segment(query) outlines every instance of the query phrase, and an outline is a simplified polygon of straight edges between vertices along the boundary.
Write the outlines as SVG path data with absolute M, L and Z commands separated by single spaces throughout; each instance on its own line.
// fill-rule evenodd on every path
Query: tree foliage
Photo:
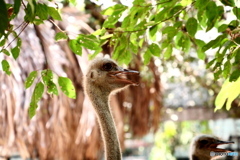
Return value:
M 207 0 L 163 0 L 153 3 L 143 0 L 134 0 L 130 6 L 119 3 L 112 6 L 102 11 L 102 15 L 107 17 L 100 29 L 91 34 L 80 34 L 74 39 L 69 39 L 68 35 L 64 30 L 57 33 L 55 37 L 55 41 L 64 40 L 68 40 L 70 49 L 77 55 L 82 55 L 82 47 L 93 51 L 89 58 L 92 58 L 102 51 L 102 47 L 107 44 L 113 48 L 112 57 L 122 64 L 130 64 L 136 54 L 140 54 L 146 66 L 152 58 L 159 58 L 162 60 L 174 60 L 175 52 L 180 53 L 186 57 L 190 51 L 196 53 L 198 59 L 205 60 L 207 69 L 211 70 L 214 75 L 215 80 L 225 78 L 227 84 L 231 84 L 231 88 L 224 85 L 216 101 L 217 109 L 221 109 L 227 99 L 227 109 L 230 109 L 231 103 L 235 98 L 239 96 L 240 90 L 236 90 L 239 81 L 240 51 L 239 21 L 240 15 L 240 9 L 235 4 L 234 0 L 229 1 L 223 0 L 219 1 Z M 53 20 L 61 20 L 61 14 L 59 13 L 58 6 L 52 7 L 48 2 L 44 3 L 34 0 L 23 1 L 19 0 L 15 0 L 13 4 L 0 0 L 0 16 L 1 20 L 0 31 L 0 44 L 1 48 L 0 52 L 15 59 L 19 56 L 21 48 L 21 40 L 19 36 L 29 24 L 39 25 L 48 20 L 54 24 Z M 58 77 L 58 85 L 54 82 L 53 73 L 50 69 L 43 70 L 33 93 L 29 111 L 31 116 L 33 116 L 38 103 L 46 87 L 48 93 L 58 95 L 58 86 L 65 94 L 71 98 L 75 98 L 75 92 L 72 84 L 69 79 L 62 77 Z M 215 39 L 206 42 L 196 37 L 196 34 L 200 31 L 208 32 L 213 29 L 217 29 L 218 34 Z M 17 33 L 11 22 L 19 14 L 22 9 L 25 14 L 21 27 L 23 28 L 21 32 Z M 33 71 L 26 80 L 25 85 L 26 88 L 30 87 L 37 76 L 37 71 Z M 1 63 L 3 71 L 10 76 L 11 72 L 11 66 L 5 58 Z M 230 12 L 235 18 L 229 22 L 226 19 L 226 14 Z M 207 51 L 211 51 L 215 52 L 213 57 L 208 57 Z M 7 41 L 10 35 L 15 37 L 13 41 Z M 229 94 L 222 99 L 223 92 Z M 233 88 L 234 95 L 230 93 Z M 74 5 L 76 1 L 71 1 Z M 16 42 L 14 47 L 12 42 Z

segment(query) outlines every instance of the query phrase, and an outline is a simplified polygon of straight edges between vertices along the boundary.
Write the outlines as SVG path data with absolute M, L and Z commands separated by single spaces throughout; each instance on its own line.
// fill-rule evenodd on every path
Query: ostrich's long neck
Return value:
M 213 159 L 210 157 L 209 158 L 210 154 L 209 152 L 209 156 L 203 155 L 195 155 L 197 154 L 191 155 L 193 156 L 189 159 L 192 160 L 209 160 Z
M 100 90 L 102 89 L 96 88 L 93 89 L 93 88 L 88 91 L 87 91 L 89 96 L 96 111 L 101 128 L 102 135 L 103 135 L 105 150 L 105 154 L 106 160 L 121 160 L 121 152 L 118 138 L 115 126 L 112 115 L 110 110 L 108 101 L 109 97 L 109 93 L 105 93 Z

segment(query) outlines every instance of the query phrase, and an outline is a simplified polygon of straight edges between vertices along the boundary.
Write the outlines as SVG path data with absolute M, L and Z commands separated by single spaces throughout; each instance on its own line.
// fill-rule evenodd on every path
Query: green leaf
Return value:
M 150 62 L 152 55 L 151 57 L 151 53 L 150 50 L 147 50 L 144 54 L 143 56 L 144 60 L 144 65 L 146 65 Z
M 43 86 L 42 82 L 38 82 L 40 83 L 37 83 L 34 89 L 30 104 L 30 106 L 28 110 L 29 117 L 31 118 L 36 114 L 36 110 L 38 106 L 37 107 L 38 100 L 39 102 L 42 97 L 44 90 L 44 84 Z
M 169 45 L 166 50 L 164 54 L 164 58 L 167 59 L 169 59 L 171 57 L 172 53 L 172 45 Z
M 128 8 L 128 7 L 125 6 L 121 4 L 117 4 L 115 5 L 110 7 L 102 11 L 102 14 L 105 15 L 116 15 L 120 14 Z
M 76 98 L 76 94 L 74 86 L 72 82 L 69 78 L 63 77 L 59 77 L 58 79 L 58 83 L 60 87 L 60 88 L 63 92 L 64 94 L 70 98 L 76 99 L 74 98 Z
M 234 7 L 235 5 L 234 0 L 219 0 L 226 6 Z
M 36 1 L 34 0 L 29 0 L 29 4 L 28 2 L 26 9 L 24 9 L 25 13 L 24 20 L 27 22 L 31 22 L 32 24 L 35 19 L 36 13 L 35 11 L 36 7 L 35 9 L 36 5 Z
M 42 20 L 47 20 L 48 18 L 48 11 L 49 13 L 48 6 L 45 4 L 37 3 L 36 8 L 36 15 Z
M 102 47 L 100 47 L 100 42 L 97 37 L 91 34 L 88 35 L 80 34 L 77 39 L 78 39 L 81 45 L 86 48 L 93 50 L 98 50 Z
M 81 56 L 82 54 L 82 47 L 78 40 L 73 39 L 75 40 L 70 40 L 69 42 L 69 46 L 72 51 L 76 54 Z
M 68 39 L 68 37 L 66 33 L 64 32 L 58 32 L 55 36 L 55 38 L 53 38 L 57 41 L 64 40 Z
M 216 61 L 216 58 L 212 60 L 206 64 L 206 69 L 210 68 Z
M 49 14 L 53 19 L 61 21 L 62 19 L 57 9 L 53 7 L 48 7 L 48 12 Z
M 238 19 L 240 19 L 240 8 L 234 7 L 233 10 L 233 12 L 237 18 Z
M 177 34 L 178 30 L 175 28 L 171 26 L 169 26 L 165 28 L 162 32 L 164 34 L 168 34 L 168 39 L 170 40 Z
M 3 36 L 5 31 L 8 27 L 8 22 L 9 22 L 8 18 L 8 14 L 6 5 L 4 1 L 5 0 L 0 0 L 0 18 L 1 22 L 0 29 L 0 35 L 3 34 Z
M 224 63 L 223 76 L 226 78 L 229 76 L 231 69 L 232 66 L 229 60 Z
M 53 73 L 52 70 L 46 69 L 48 70 L 43 70 L 41 73 L 41 77 L 44 83 L 44 84 L 48 85 L 49 82 L 52 81 L 53 77 Z
M 24 85 L 26 89 L 30 87 L 33 83 L 33 82 L 37 76 L 37 71 L 32 71 L 29 75 L 25 81 Z
M 198 47 L 197 48 L 197 52 L 198 58 L 204 60 L 206 56 L 206 55 L 202 50 L 202 48 L 205 44 L 205 42 L 201 40 L 198 39 L 194 39 L 194 40 Z
M 10 65 L 9 65 L 8 61 L 4 60 L 2 60 L 2 63 L 1 61 L 3 71 L 8 75 L 12 74 L 11 73 L 10 69 Z
M 222 32 L 227 31 L 225 30 L 229 27 L 228 26 L 227 24 L 222 24 L 222 25 L 218 27 L 218 32 Z
M 236 70 L 233 72 L 232 73 L 230 76 L 229 81 L 232 82 L 237 80 L 238 78 L 239 80 L 240 75 L 240 71 L 238 70 Z
M 37 105 L 36 103 L 32 102 L 31 101 L 30 106 L 28 109 L 28 114 L 31 119 L 36 113 L 36 110 L 38 106 Z
M 148 49 L 152 55 L 156 56 L 160 56 L 160 52 L 161 52 L 160 48 L 157 44 L 153 43 L 148 47 Z
M 19 47 L 17 46 L 11 49 L 11 51 L 12 55 L 15 60 L 18 58 L 20 51 Z
M 202 51 L 204 52 L 209 49 L 211 48 L 215 48 L 219 46 L 220 42 L 226 37 L 225 35 L 221 35 L 219 36 L 215 39 L 211 41 L 202 47 Z
M 14 13 L 17 14 L 18 14 L 21 4 L 21 0 L 14 0 L 14 4 L 13 9 L 14 7 Z
M 10 54 L 8 50 L 4 49 L 1 51 L 6 55 L 10 56 Z
M 192 17 L 191 18 L 190 17 L 186 23 L 186 28 L 189 34 L 193 37 L 194 37 L 197 31 L 198 24 L 196 19 Z
M 195 4 L 196 5 L 194 6 L 200 10 L 204 10 L 210 1 L 211 0 L 197 0 Z
M 37 83 L 34 89 L 33 94 L 31 99 L 31 103 L 33 103 L 37 104 L 37 102 L 39 102 L 42 97 L 44 90 L 44 86 L 42 82 L 38 82 L 40 83 Z
M 58 90 L 56 85 L 53 81 L 49 81 L 47 87 L 48 91 L 47 89 L 48 94 L 53 94 L 58 95 Z
M 240 78 L 237 78 L 239 79 L 234 82 L 230 82 L 229 79 L 226 80 L 223 85 L 219 93 L 216 98 L 215 103 L 215 111 L 221 109 L 227 100 L 226 106 L 226 108 L 228 111 L 231 107 L 231 103 L 232 103 L 234 99 L 238 97 L 240 93 Z
M 0 41 L 0 46 L 1 48 L 4 44 L 5 46 L 6 40 L 7 39 L 4 39 Z

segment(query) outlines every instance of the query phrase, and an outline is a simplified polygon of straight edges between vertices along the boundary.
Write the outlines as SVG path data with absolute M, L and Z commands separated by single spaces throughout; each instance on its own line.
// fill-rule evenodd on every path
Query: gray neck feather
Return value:
M 87 94 L 89 95 L 90 100 L 91 100 L 96 112 L 100 125 L 101 129 L 101 133 L 103 137 L 105 150 L 105 154 L 106 160 L 121 160 L 121 151 L 117 134 L 114 121 L 109 107 L 109 97 L 110 93 L 102 92 L 101 88 L 94 88 L 92 86 L 90 90 L 87 90 Z

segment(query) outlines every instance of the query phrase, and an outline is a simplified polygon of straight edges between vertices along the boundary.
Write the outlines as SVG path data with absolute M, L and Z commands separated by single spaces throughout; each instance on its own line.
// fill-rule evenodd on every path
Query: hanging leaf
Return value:
M 4 49 L 2 51 L 5 55 L 10 56 L 10 54 L 8 50 Z
M 25 81 L 24 85 L 26 89 L 30 87 L 33 83 L 33 82 L 37 76 L 37 71 L 32 71 L 29 75 Z
M 17 46 L 11 49 L 11 51 L 12 55 L 15 60 L 18 58 L 20 51 L 19 47 Z
M 230 76 L 229 81 L 232 82 L 237 80 L 238 78 L 239 80 L 240 75 L 240 71 L 238 70 L 236 70 L 233 72 L 232 73 Z
M 14 8 L 13 6 L 14 10 L 14 13 L 17 14 L 18 14 L 21 4 L 21 0 L 14 0 Z
M 196 19 L 192 17 L 191 18 L 190 17 L 186 23 L 186 28 L 189 34 L 193 37 L 194 37 L 197 31 L 198 24 Z
M 69 42 L 69 46 L 72 51 L 76 54 L 81 56 L 82 54 L 82 47 L 80 43 L 79 44 L 78 40 L 73 39 L 75 40 L 70 40 Z
M 47 20 L 49 15 L 48 12 L 49 14 L 48 7 L 46 4 L 37 3 L 36 8 L 36 15 L 42 20 Z
M 42 97 L 44 90 L 44 86 L 42 82 L 38 82 L 40 83 L 37 83 L 35 87 L 32 95 L 31 102 L 35 103 L 36 105 L 37 103 L 38 102 L 39 102 Z
M 52 70 L 46 69 L 48 70 L 43 70 L 41 73 L 42 79 L 44 83 L 44 84 L 48 85 L 49 82 L 52 81 L 53 77 L 53 73 Z
M 164 53 L 164 57 L 165 59 L 169 59 L 171 57 L 172 53 L 172 45 L 169 45 Z
M 56 85 L 53 81 L 49 81 L 47 86 L 47 90 L 48 94 L 53 94 L 58 95 L 58 90 Z
M 233 12 L 238 19 L 240 19 L 240 8 L 234 7 L 233 10 Z
M 76 98 L 76 94 L 74 86 L 72 82 L 69 78 L 63 77 L 59 77 L 58 79 L 58 83 L 60 87 L 60 88 L 63 92 L 64 94 L 70 98 L 74 99 Z
M 225 103 L 226 101 L 226 109 L 228 110 L 231 108 L 231 104 L 235 98 L 239 96 L 240 92 L 240 78 L 238 78 L 238 80 L 234 82 L 229 82 L 229 79 L 226 80 L 223 85 L 219 93 L 216 98 L 215 103 L 215 111 L 221 109 Z
M 57 41 L 64 40 L 68 39 L 68 37 L 66 33 L 64 32 L 58 32 L 55 36 L 55 38 L 53 38 Z
M 77 39 L 78 41 L 79 39 L 79 43 L 84 47 L 92 50 L 97 50 L 101 48 L 100 46 L 100 42 L 97 37 L 91 34 L 88 35 L 80 34 Z
M 152 56 L 150 50 L 147 50 L 144 54 L 143 56 L 144 60 L 144 65 L 150 64 L 149 63 L 150 61 Z
M 148 49 L 152 55 L 156 56 L 160 56 L 160 52 L 161 52 L 160 48 L 157 44 L 153 43 L 148 47 Z
M 57 9 L 53 7 L 48 7 L 48 12 L 49 14 L 53 19 L 61 21 L 62 19 Z
M 4 60 L 1 62 L 3 71 L 8 75 L 12 74 L 11 73 L 10 69 L 10 65 L 9 65 L 8 61 Z
M 36 103 L 32 102 L 31 101 L 30 106 L 28 109 L 28 114 L 30 118 L 30 119 L 36 114 L 36 110 L 38 106 L 37 105 Z
M 8 17 L 7 8 L 5 3 L 4 0 L 0 0 L 0 18 L 1 22 L 0 29 L 0 34 L 4 34 L 4 32 L 8 27 L 8 20 L 9 22 Z

